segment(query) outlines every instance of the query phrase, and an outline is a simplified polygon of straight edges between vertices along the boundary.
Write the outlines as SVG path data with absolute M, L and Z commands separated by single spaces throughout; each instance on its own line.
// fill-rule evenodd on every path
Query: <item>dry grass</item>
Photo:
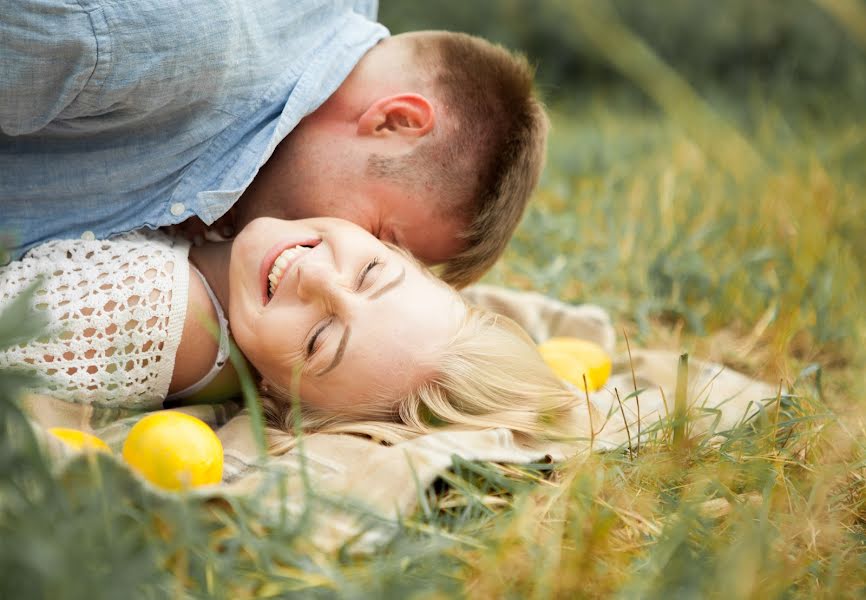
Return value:
M 757 86 L 749 104 L 732 107 L 717 97 L 718 107 L 752 124 L 746 141 L 762 161 L 731 168 L 742 156 L 716 162 L 677 119 L 611 104 L 609 94 L 601 93 L 578 113 L 558 117 L 547 181 L 510 250 L 490 279 L 496 283 L 541 290 L 570 300 L 598 302 L 614 311 L 623 330 L 644 346 L 689 351 L 794 390 L 786 412 L 752 432 L 740 431 L 721 448 L 699 445 L 683 457 L 663 435 L 637 456 L 611 455 L 559 469 L 556 489 L 540 486 L 522 498 L 507 521 L 492 531 L 489 551 L 467 550 L 467 589 L 487 597 L 595 597 L 613 595 L 629 597 L 856 597 L 866 593 L 864 551 L 864 355 L 862 344 L 866 323 L 860 300 L 866 290 L 866 206 L 862 160 L 866 154 L 863 125 L 851 111 L 813 120 L 795 109 L 784 112 Z

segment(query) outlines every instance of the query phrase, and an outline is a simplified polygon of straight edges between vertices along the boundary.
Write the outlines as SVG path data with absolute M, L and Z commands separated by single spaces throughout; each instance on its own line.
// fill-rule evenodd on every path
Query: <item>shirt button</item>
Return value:
M 80 239 L 87 241 L 91 241 L 95 240 L 95 235 L 92 231 L 88 230 L 82 233 L 80 237 L 82 238 Z
M 170 210 L 171 214 L 175 216 L 180 216 L 185 212 L 186 208 L 183 203 L 178 202 L 171 205 Z

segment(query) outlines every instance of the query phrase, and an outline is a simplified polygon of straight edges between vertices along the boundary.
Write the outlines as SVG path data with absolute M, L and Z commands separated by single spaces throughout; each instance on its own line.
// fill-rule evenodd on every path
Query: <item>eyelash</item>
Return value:
M 374 258 L 364 267 L 359 275 L 358 280 L 356 286 L 356 291 L 359 291 L 367 275 L 372 269 L 381 264 L 380 258 Z
M 331 323 L 333 319 L 329 319 L 319 327 L 310 339 L 306 349 L 308 358 L 314 354 L 317 349 L 315 346 L 316 341 L 319 336 Z M 358 277 L 356 285 L 356 291 L 359 291 L 367 275 L 372 269 L 381 264 L 382 264 L 379 258 L 374 258 L 364 267 Z
M 320 334 L 324 331 L 324 329 L 330 325 L 332 319 L 328 319 L 319 327 L 310 339 L 306 349 L 308 358 L 313 355 L 317 348 L 315 348 L 315 343 Z

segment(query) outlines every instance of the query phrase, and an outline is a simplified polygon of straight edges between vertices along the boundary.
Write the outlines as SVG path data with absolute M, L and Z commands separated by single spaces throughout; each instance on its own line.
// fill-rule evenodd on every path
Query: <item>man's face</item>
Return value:
M 356 189 L 337 189 L 328 182 L 318 181 L 319 192 L 306 194 L 287 203 L 282 209 L 283 218 L 297 219 L 329 216 L 344 219 L 358 225 L 383 241 L 393 243 L 408 250 L 417 258 L 428 265 L 442 263 L 463 250 L 463 244 L 459 238 L 460 228 L 455 220 L 448 220 L 420 199 L 402 195 L 396 184 L 391 183 L 379 185 L 369 182 L 358 185 Z
M 255 218 L 267 216 L 285 219 L 336 217 L 355 223 L 383 241 L 394 243 L 408 250 L 417 258 L 427 264 L 443 263 L 464 249 L 465 245 L 459 236 L 462 229 L 461 220 L 446 215 L 442 208 L 445 203 L 436 197 L 435 186 L 427 185 L 423 196 L 397 181 L 367 173 L 366 162 L 370 151 L 358 138 L 337 142 L 330 140 L 326 130 L 305 126 L 306 118 L 277 150 L 236 205 L 234 226 L 238 230 Z

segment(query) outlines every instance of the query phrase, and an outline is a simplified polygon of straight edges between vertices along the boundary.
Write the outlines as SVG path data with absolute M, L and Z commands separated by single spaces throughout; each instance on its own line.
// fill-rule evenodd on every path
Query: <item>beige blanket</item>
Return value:
M 679 357 L 674 352 L 633 350 L 631 360 L 622 355 L 615 360 L 613 374 L 604 389 L 592 394 L 590 400 L 608 419 L 594 425 L 594 438 L 566 443 L 520 444 L 508 430 L 466 431 L 442 431 L 388 447 L 352 435 L 307 435 L 300 446 L 283 456 L 258 458 L 248 416 L 236 404 L 179 408 L 202 419 L 215 428 L 226 450 L 223 484 L 197 493 L 208 496 L 237 495 L 259 498 L 264 522 L 283 510 L 298 514 L 312 497 L 329 499 L 328 508 L 317 510 L 313 539 L 323 549 L 334 549 L 350 541 L 352 551 L 370 551 L 391 537 L 400 517 L 413 513 L 423 490 L 452 465 L 455 456 L 468 460 L 523 464 L 543 460 L 557 460 L 594 450 L 609 450 L 638 443 L 638 412 L 642 437 L 673 409 Z M 464 292 L 468 299 L 517 320 L 537 342 L 558 334 L 593 340 L 613 352 L 615 332 L 605 311 L 592 305 L 572 306 L 532 293 L 522 293 L 478 285 Z M 727 430 L 778 396 L 774 388 L 712 363 L 690 360 L 688 372 L 689 426 L 692 436 Z M 62 425 L 98 434 L 117 452 L 130 428 L 142 415 L 61 402 L 42 397 L 27 397 L 23 406 L 37 425 L 37 431 L 62 470 L 68 450 L 43 429 Z M 634 396 L 635 382 L 641 393 Z

